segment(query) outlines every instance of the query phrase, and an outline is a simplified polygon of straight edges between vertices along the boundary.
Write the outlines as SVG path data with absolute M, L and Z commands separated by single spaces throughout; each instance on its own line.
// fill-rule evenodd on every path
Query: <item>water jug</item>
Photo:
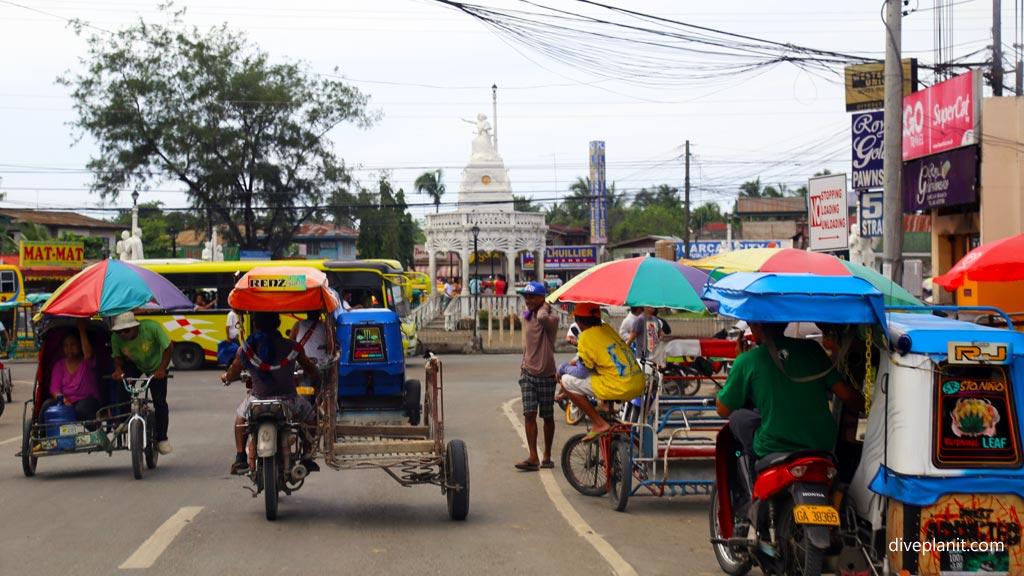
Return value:
M 76 413 L 73 406 L 64 405 L 64 397 L 60 394 L 57 398 L 57 404 L 48 408 L 43 415 L 46 426 L 46 433 L 48 437 L 54 437 L 61 436 L 61 426 L 71 424 L 77 421 Z M 57 450 L 69 450 L 75 447 L 75 437 L 59 438 L 57 444 Z

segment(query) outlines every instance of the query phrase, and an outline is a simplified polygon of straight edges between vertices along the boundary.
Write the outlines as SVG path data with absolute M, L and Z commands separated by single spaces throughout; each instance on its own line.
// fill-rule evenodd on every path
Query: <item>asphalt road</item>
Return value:
M 162 575 L 293 574 L 642 574 L 721 574 L 708 542 L 707 496 L 632 498 L 625 513 L 612 511 L 607 497 L 593 498 L 580 495 L 567 484 L 560 469 L 519 473 L 512 465 L 525 457 L 517 382 L 519 356 L 449 356 L 443 358 L 447 438 L 462 438 L 468 445 L 471 476 L 470 516 L 464 522 L 449 521 L 441 490 L 431 486 L 403 487 L 378 470 L 324 471 L 313 474 L 299 493 L 282 498 L 279 521 L 265 521 L 262 498 L 252 498 L 246 479 L 227 474 L 233 457 L 232 414 L 244 391 L 240 386 L 221 387 L 216 371 L 178 372 L 170 384 L 170 438 L 175 450 L 141 481 L 133 480 L 128 452 L 40 458 L 36 477 L 25 478 L 15 454 L 20 449 L 22 404 L 30 393 L 35 364 L 13 364 L 14 400 L 0 420 L 0 574 L 32 574 L 88 576 L 140 572 Z M 565 439 L 581 430 L 558 420 L 554 454 L 556 462 Z M 422 360 L 410 360 L 409 373 L 422 378 Z

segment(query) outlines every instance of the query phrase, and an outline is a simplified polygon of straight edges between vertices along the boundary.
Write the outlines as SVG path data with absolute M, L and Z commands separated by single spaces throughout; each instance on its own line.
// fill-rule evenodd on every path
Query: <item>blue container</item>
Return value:
M 56 437 L 61 436 L 61 426 L 77 422 L 76 413 L 74 407 L 63 404 L 63 397 L 58 397 L 58 404 L 50 407 L 44 412 L 44 420 L 46 424 L 47 437 Z M 75 437 L 57 439 L 57 450 L 70 450 L 75 448 Z

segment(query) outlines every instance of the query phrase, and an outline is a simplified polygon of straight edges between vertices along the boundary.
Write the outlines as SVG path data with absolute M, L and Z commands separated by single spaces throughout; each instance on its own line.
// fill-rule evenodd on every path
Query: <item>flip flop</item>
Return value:
M 540 468 L 547 469 L 553 469 L 554 467 L 554 462 L 550 460 L 542 460 L 540 467 Z
M 515 464 L 515 468 L 522 471 L 535 471 L 539 470 L 539 466 L 528 461 L 523 461 Z
M 594 432 L 592 431 L 587 433 L 584 437 L 582 441 L 585 442 L 590 442 L 607 434 L 611 431 L 611 429 L 599 432 Z

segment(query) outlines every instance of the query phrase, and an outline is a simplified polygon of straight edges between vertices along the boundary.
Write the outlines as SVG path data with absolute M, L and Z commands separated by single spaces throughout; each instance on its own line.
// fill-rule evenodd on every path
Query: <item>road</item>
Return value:
M 512 465 L 525 456 L 517 381 L 519 356 L 444 356 L 447 438 L 462 438 L 468 444 L 471 476 L 470 514 L 465 522 L 449 521 L 441 490 L 426 485 L 404 488 L 379 471 L 324 471 L 313 474 L 300 492 L 282 499 L 279 521 L 264 520 L 262 500 L 252 498 L 245 479 L 228 474 L 234 452 L 232 437 L 233 411 L 244 391 L 240 386 L 222 387 L 216 371 L 178 372 L 170 384 L 170 437 L 175 450 L 141 481 L 133 480 L 128 452 L 40 458 L 37 477 L 25 478 L 15 454 L 20 448 L 22 402 L 29 396 L 35 364 L 13 364 L 15 401 L 0 418 L 0 574 L 70 574 L 86 576 L 141 572 L 157 575 L 294 574 L 599 574 L 721 574 L 708 542 L 707 497 L 633 498 L 624 514 L 611 510 L 608 497 L 592 498 L 580 495 L 566 483 L 560 469 L 519 473 Z M 558 420 L 554 456 L 556 463 L 564 440 L 580 430 Z M 422 360 L 409 360 L 409 373 L 422 376 Z

